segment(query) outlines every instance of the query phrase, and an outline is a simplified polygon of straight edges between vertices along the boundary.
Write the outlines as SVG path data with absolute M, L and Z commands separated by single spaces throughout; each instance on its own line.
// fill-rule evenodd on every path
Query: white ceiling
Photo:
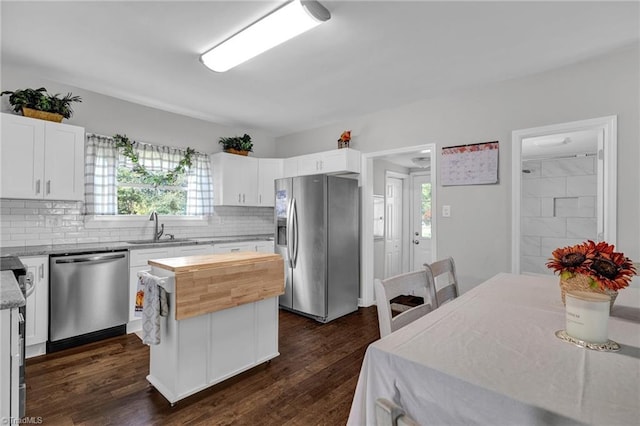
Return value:
M 636 42 L 639 38 L 639 2 L 542 2 L 320 1 L 333 15 L 328 22 L 225 73 L 210 72 L 198 60 L 200 54 L 280 5 L 282 1 L 67 1 L 6 1 L 2 1 L 2 61 L 17 66 L 22 66 L 55 81 L 150 106 L 227 125 L 267 130 L 277 136 L 324 125 L 402 104 L 559 67 Z

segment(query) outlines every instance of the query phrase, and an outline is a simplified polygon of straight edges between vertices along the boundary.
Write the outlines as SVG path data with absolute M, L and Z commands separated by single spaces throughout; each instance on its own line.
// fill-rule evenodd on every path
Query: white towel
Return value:
M 160 297 L 160 292 L 161 288 L 159 284 L 162 280 L 162 278 L 154 276 L 144 271 L 139 273 L 140 280 L 144 286 L 144 298 L 142 314 L 142 325 L 143 343 L 150 345 L 156 345 L 160 343 L 160 316 L 161 312 Z

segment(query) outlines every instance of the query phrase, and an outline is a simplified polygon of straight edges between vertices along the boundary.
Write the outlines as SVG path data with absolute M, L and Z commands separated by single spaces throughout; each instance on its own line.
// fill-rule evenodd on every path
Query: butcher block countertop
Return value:
M 181 320 L 281 295 L 284 291 L 284 261 L 280 255 L 271 253 L 247 252 L 226 253 L 148 260 L 149 265 L 172 272 L 175 276 L 175 320 Z

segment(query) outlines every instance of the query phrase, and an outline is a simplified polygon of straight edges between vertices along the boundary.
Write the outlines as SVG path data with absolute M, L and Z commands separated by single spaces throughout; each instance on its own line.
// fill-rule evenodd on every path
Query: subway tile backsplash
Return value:
M 4 247 L 15 247 L 39 245 L 110 242 L 152 238 L 152 232 L 148 226 L 143 229 L 113 226 L 106 228 L 91 228 L 85 227 L 82 202 L 60 202 L 29 200 L 0 199 L 0 244 Z M 205 226 L 189 226 L 165 225 L 165 232 L 172 234 L 177 238 L 217 237 L 268 234 L 273 233 L 273 208 L 265 207 L 216 207 L 214 215 Z M 159 220 L 162 224 L 162 215 Z

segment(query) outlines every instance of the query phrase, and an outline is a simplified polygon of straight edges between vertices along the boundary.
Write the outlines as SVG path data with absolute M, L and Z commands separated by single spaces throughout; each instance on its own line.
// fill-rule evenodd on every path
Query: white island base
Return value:
M 146 379 L 173 405 L 180 400 L 278 356 L 278 300 L 277 296 L 179 320 L 175 320 L 176 292 L 168 292 L 170 311 L 168 317 L 161 317 L 161 335 L 160 344 L 150 346 L 150 373 Z M 167 287 L 171 290 L 175 289 L 173 273 L 153 266 L 151 273 L 157 276 L 167 276 L 169 281 Z
M 172 404 L 182 399 L 271 359 L 279 355 L 277 342 L 278 336 L 278 297 L 251 303 L 179 321 L 174 320 L 171 316 L 162 319 L 161 344 L 150 346 L 150 373 L 146 379 Z

